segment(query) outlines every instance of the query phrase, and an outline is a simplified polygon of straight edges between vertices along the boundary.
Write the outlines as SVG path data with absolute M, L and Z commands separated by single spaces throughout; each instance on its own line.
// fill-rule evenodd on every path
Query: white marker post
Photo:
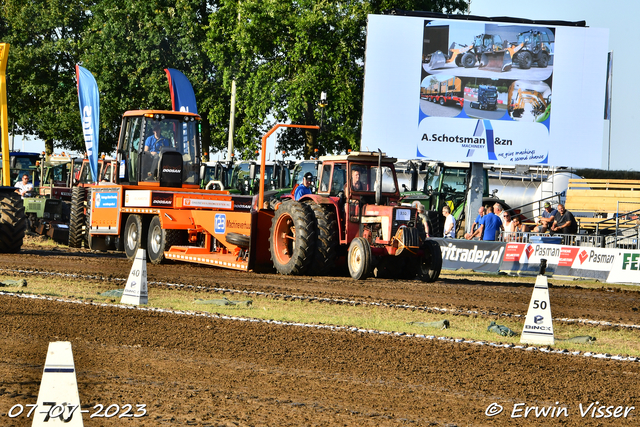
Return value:
M 544 275 L 546 268 L 546 259 L 541 259 L 540 271 L 536 281 L 530 302 L 520 342 L 520 343 L 551 345 L 555 343 L 549 297 L 547 277 Z
M 130 304 L 135 305 L 148 304 L 147 274 L 146 261 L 146 250 L 142 249 L 138 249 L 121 300 L 121 304 Z
M 73 356 L 70 342 L 50 342 L 49 345 L 37 401 L 37 406 L 33 413 L 32 427 L 41 426 L 62 425 L 72 427 L 83 426 L 82 416 Z

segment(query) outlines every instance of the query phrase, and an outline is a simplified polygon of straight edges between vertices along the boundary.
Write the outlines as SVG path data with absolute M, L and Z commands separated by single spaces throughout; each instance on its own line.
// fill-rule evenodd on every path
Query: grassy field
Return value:
M 520 344 L 520 336 L 506 337 L 487 330 L 491 320 L 518 333 L 523 329 L 524 318 L 489 316 L 475 314 L 443 313 L 417 309 L 409 309 L 363 305 L 327 304 L 307 301 L 274 299 L 269 297 L 256 297 L 249 303 L 246 297 L 232 296 L 227 298 L 242 303 L 237 305 L 225 305 L 225 295 L 205 294 L 188 289 L 176 290 L 153 287 L 149 289 L 149 307 L 196 312 L 202 312 L 267 320 L 352 327 L 382 331 L 426 335 L 487 342 Z M 639 331 L 628 328 L 590 325 L 579 323 L 554 322 L 556 342 L 553 348 L 616 355 L 640 357 Z M 28 276 L 26 288 L 13 285 L 2 287 L 0 291 L 45 296 L 70 300 L 119 304 L 121 298 L 112 292 L 125 287 L 124 282 L 90 280 L 73 278 Z M 595 337 L 596 341 L 589 344 L 577 344 L 558 340 L 587 335 Z M 449 328 L 445 329 L 428 326 L 424 323 L 443 321 L 449 321 Z M 597 282 L 577 282 L 581 287 L 611 287 Z M 473 279 L 474 274 L 456 272 L 449 277 Z M 497 280 L 534 281 L 530 278 L 496 277 Z M 16 276 L 0 275 L 0 281 L 22 279 Z

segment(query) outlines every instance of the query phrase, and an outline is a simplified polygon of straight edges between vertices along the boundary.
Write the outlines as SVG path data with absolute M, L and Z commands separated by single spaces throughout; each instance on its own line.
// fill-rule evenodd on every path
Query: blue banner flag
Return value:
M 76 64 L 77 83 L 80 111 L 84 138 L 92 176 L 94 182 L 98 182 L 99 130 L 99 95 L 97 83 L 90 71 Z
M 171 95 L 172 109 L 175 111 L 189 112 L 197 114 L 197 108 L 195 95 L 191 84 L 186 76 L 176 69 L 167 68 L 165 71 L 167 75 Z

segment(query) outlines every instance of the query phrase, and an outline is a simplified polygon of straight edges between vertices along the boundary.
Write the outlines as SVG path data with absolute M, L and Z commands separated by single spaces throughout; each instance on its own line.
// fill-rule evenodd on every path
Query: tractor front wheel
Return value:
M 356 237 L 350 244 L 347 257 L 347 262 L 350 274 L 353 279 L 362 280 L 370 276 L 372 272 L 372 255 L 370 246 L 367 240 L 361 237 Z
M 270 246 L 271 258 L 275 268 L 281 275 L 300 275 L 305 274 L 314 256 L 316 245 L 316 225 L 312 210 L 308 205 L 294 201 L 287 201 L 279 206 L 272 221 L 272 225 L 270 233 Z

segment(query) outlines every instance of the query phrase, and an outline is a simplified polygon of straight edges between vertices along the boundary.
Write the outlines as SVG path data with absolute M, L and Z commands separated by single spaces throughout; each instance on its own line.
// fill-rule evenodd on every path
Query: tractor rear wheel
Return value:
M 370 276 L 372 272 L 372 255 L 370 246 L 367 240 L 361 237 L 356 237 L 350 244 L 347 257 L 347 262 L 350 274 L 353 279 L 362 280 Z
M 270 246 L 271 258 L 275 268 L 281 275 L 301 275 L 306 273 L 315 253 L 316 243 L 316 225 L 311 208 L 306 204 L 294 201 L 288 201 L 281 204 L 275 213 L 270 232 Z
M 73 187 L 72 194 L 69 228 L 69 240 L 68 244 L 70 248 L 80 248 L 84 239 L 85 213 L 85 189 L 82 187 Z
M 128 216 L 124 230 L 124 247 L 126 256 L 130 261 L 134 260 L 138 249 L 146 249 L 147 229 L 140 215 L 133 214 Z
M 316 248 L 309 269 L 309 273 L 313 275 L 327 275 L 331 274 L 334 267 L 337 256 L 338 236 L 338 227 L 336 217 L 330 206 L 310 202 L 309 206 L 313 212 L 315 218 L 316 228 Z
M 442 267 L 442 258 L 440 246 L 435 240 L 427 240 L 425 243 L 424 255 L 420 262 L 419 274 L 422 281 L 429 282 L 435 282 L 439 277 Z
M 23 243 L 27 222 L 22 199 L 20 195 L 12 191 L 4 194 L 0 194 L 0 253 L 17 253 L 20 249 Z

